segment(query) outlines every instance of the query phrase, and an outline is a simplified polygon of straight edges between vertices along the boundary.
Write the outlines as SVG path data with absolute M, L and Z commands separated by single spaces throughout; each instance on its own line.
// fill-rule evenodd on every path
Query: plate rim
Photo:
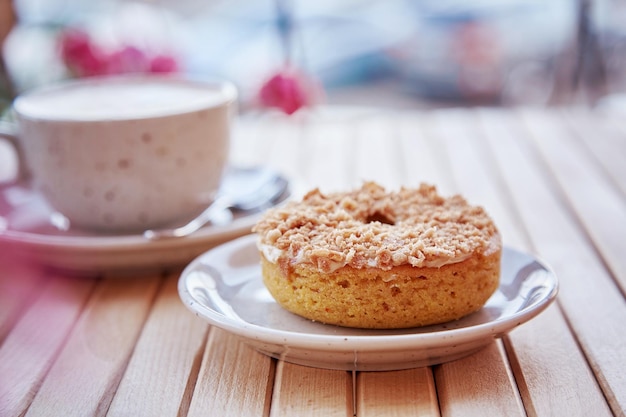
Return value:
M 170 244 L 183 239 L 166 239 L 159 241 L 152 241 L 144 238 L 141 233 L 113 235 L 102 234 L 65 236 L 61 235 L 51 235 L 15 230 L 1 230 L 0 235 L 0 241 L 28 246 L 36 246 L 42 248 L 52 247 L 57 248 L 84 250 L 90 248 L 105 249 L 112 248 L 117 249 L 130 248 L 134 249 L 148 245 L 177 246 Z M 253 226 L 262 213 L 255 213 L 247 216 L 243 216 L 224 226 L 216 226 L 204 227 L 184 239 L 188 242 L 192 241 L 201 241 L 216 238 L 223 234 L 230 234 Z
M 105 250 L 118 249 L 141 250 L 147 247 L 158 247 L 165 248 L 191 245 L 195 243 L 201 243 L 209 241 L 218 240 L 223 236 L 230 236 L 244 232 L 252 227 L 263 213 L 257 212 L 237 217 L 231 222 L 225 225 L 213 225 L 205 226 L 183 239 L 165 239 L 157 241 L 152 241 L 144 238 L 141 232 L 133 233 L 107 234 L 87 231 L 83 234 L 56 234 L 40 233 L 16 229 L 0 228 L 0 243 L 14 244 L 26 247 L 35 247 L 41 249 L 51 248 L 58 249 L 84 251 L 92 249 Z M 38 194 L 28 182 L 19 180 L 0 183 L 0 194 L 12 187 L 20 187 L 34 195 Z M 277 204 L 281 204 L 294 198 L 295 192 L 295 185 L 293 180 L 281 172 L 280 175 L 289 182 L 289 190 Z
M 180 271 L 195 258 L 209 249 L 223 243 L 251 232 L 253 226 L 263 214 L 262 212 L 237 215 L 232 222 L 225 225 L 207 225 L 186 238 L 165 239 L 152 241 L 144 238 L 141 233 L 109 234 L 105 233 L 72 231 L 68 233 L 16 227 L 3 223 L 3 217 L 8 215 L 21 208 L 21 203 L 16 203 L 9 199 L 0 204 L 0 248 L 23 261 L 51 271 L 58 271 L 75 276 L 92 278 L 104 275 L 126 279 L 170 271 L 173 267 Z M 5 198 L 8 190 L 14 189 L 19 192 L 24 192 L 27 199 L 39 198 L 31 183 L 23 181 L 0 182 L 0 198 Z M 288 189 L 276 204 L 283 204 L 293 199 L 301 192 L 301 184 L 284 171 L 276 172 L 289 182 Z M 47 212 L 39 212 L 38 201 L 25 201 L 25 207 L 39 219 Z
M 196 301 L 187 289 L 186 282 L 192 270 L 210 253 L 217 250 L 224 250 L 231 246 L 243 245 L 256 240 L 255 234 L 249 234 L 217 246 L 195 258 L 182 272 L 178 282 L 178 290 L 180 298 L 188 309 L 211 324 L 239 336 L 261 342 L 284 346 L 336 352 L 357 350 L 363 352 L 388 351 L 403 350 L 409 347 L 413 348 L 439 341 L 454 341 L 459 344 L 485 338 L 495 338 L 528 321 L 542 312 L 555 301 L 559 288 L 559 282 L 556 275 L 550 267 L 537 256 L 506 246 L 502 249 L 529 256 L 549 272 L 552 285 L 544 298 L 532 304 L 532 308 L 526 308 L 504 319 L 494 320 L 467 327 L 429 332 L 375 335 L 336 335 L 301 333 L 271 328 L 243 321 L 239 322 L 220 314 Z M 341 326 L 332 326 L 340 331 Z

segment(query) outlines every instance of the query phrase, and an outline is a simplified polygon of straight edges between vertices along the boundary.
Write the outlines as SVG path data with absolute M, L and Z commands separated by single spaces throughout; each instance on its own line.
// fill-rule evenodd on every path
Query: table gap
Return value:
M 183 392 L 176 417 L 186 417 L 189 411 L 191 400 L 198 380 L 204 354 L 209 336 L 209 334 L 213 328 L 213 326 L 208 325 L 208 328 L 204 335 L 203 339 L 198 348 L 195 354 Z
M 511 341 L 508 335 L 504 335 L 502 338 L 502 345 L 508 361 L 517 389 L 524 409 L 528 417 L 536 417 L 538 416 L 533 403 L 531 394 L 525 379 L 523 370 Z

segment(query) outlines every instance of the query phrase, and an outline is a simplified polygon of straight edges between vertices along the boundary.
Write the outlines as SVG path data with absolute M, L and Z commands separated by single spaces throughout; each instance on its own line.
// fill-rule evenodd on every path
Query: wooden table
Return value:
M 374 180 L 387 187 L 414 186 L 423 181 L 435 183 L 443 194 L 463 193 L 471 202 L 485 206 L 499 225 L 506 245 L 541 256 L 553 269 L 561 281 L 557 301 L 539 316 L 467 358 L 431 367 L 387 372 L 351 372 L 310 368 L 272 359 L 257 352 L 224 331 L 210 326 L 183 307 L 176 288 L 181 269 L 124 278 L 106 275 L 76 278 L 4 257 L 0 271 L 0 416 L 351 416 L 625 416 L 626 405 L 626 124 L 620 117 L 574 109 L 536 110 L 459 109 L 420 112 L 367 109 L 325 109 L 288 119 L 280 116 L 248 116 L 236 126 L 232 162 L 243 165 L 264 163 L 278 169 L 303 186 L 330 191 L 358 186 L 364 180 Z

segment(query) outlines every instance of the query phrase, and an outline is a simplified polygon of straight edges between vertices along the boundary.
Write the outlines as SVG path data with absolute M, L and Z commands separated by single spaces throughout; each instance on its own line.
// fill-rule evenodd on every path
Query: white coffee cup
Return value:
M 12 106 L 17 120 L 17 134 L 7 137 L 14 143 L 20 160 L 21 176 L 28 176 L 52 207 L 68 219 L 72 227 L 116 231 L 136 231 L 184 222 L 192 218 L 209 205 L 215 197 L 227 163 L 232 119 L 236 105 L 237 89 L 229 82 L 200 82 L 175 77 L 138 75 L 87 79 L 68 82 L 28 92 L 17 97 Z

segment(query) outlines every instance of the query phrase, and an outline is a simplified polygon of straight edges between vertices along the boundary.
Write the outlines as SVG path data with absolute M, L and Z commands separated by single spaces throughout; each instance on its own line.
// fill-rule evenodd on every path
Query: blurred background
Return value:
M 94 49 L 108 57 L 108 72 L 157 71 L 174 71 L 201 78 L 222 77 L 234 81 L 240 89 L 243 110 L 253 107 L 261 85 L 284 67 L 286 61 L 318 82 L 327 103 L 338 104 L 427 108 L 445 106 L 556 106 L 560 105 L 623 106 L 622 93 L 626 91 L 626 1 L 598 0 L 423 0 L 419 1 L 385 0 L 308 1 L 264 0 L 247 1 L 171 0 L 133 1 L 111 0 L 0 0 L 0 38 L 3 42 L 0 75 L 0 106 L 6 107 L 18 92 L 58 80 L 90 75 L 95 70 Z M 82 69 L 68 64 L 68 52 L 77 53 Z M 91 48 L 85 55 L 84 42 L 86 37 Z

